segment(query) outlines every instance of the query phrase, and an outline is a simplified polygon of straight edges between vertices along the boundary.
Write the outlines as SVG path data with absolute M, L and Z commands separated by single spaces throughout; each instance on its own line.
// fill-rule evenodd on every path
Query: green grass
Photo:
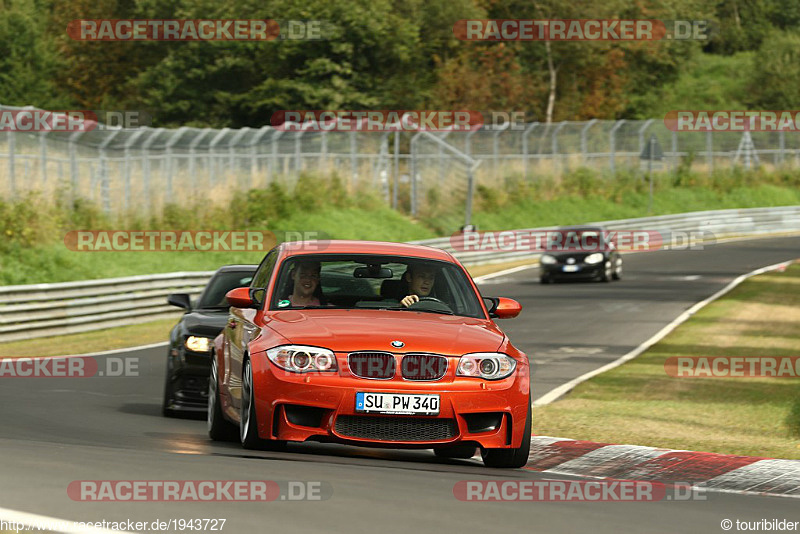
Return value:
M 534 410 L 534 433 L 584 440 L 779 458 L 800 459 L 800 403 L 798 378 L 675 378 L 667 375 L 664 365 L 667 358 L 678 356 L 797 356 L 800 351 L 800 266 L 796 263 L 784 273 L 769 273 L 748 280 L 721 299 L 706 307 L 656 345 L 634 360 L 581 384 L 562 400 Z
M 202 202 L 168 206 L 160 216 L 147 220 L 121 214 L 106 215 L 85 202 L 65 206 L 34 195 L 12 202 L 0 202 L 0 285 L 28 284 L 102 278 L 177 271 L 212 270 L 229 263 L 259 263 L 263 252 L 76 252 L 68 250 L 62 240 L 69 230 L 166 230 L 270 230 L 279 235 L 283 231 L 316 231 L 334 239 L 364 239 L 386 241 L 408 241 L 451 235 L 463 222 L 463 206 L 452 202 L 440 204 L 440 209 L 422 212 L 418 220 L 386 206 L 383 200 L 363 191 L 347 191 L 337 178 L 326 180 L 304 175 L 291 195 L 281 183 L 272 183 L 268 188 L 237 195 L 227 207 Z M 498 230 L 572 224 L 714 209 L 800 205 L 800 172 L 790 170 L 745 172 L 741 170 L 716 172 L 712 175 L 688 172 L 686 164 L 677 171 L 656 175 L 653 208 L 648 214 L 648 188 L 640 173 L 624 170 L 612 176 L 581 168 L 557 178 L 540 176 L 528 183 L 513 175 L 494 188 L 476 187 L 473 221 L 481 230 Z

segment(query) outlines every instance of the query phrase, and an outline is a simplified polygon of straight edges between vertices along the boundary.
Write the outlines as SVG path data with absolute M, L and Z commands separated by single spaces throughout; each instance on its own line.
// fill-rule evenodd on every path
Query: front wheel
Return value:
M 218 368 L 215 354 L 212 351 L 211 358 L 211 370 L 209 380 L 208 409 L 207 419 L 209 436 L 213 441 L 236 441 L 237 434 L 235 425 L 225 420 L 221 409 L 221 405 L 219 397 L 218 376 Z
M 285 449 L 286 441 L 270 440 L 265 440 L 260 438 L 258 434 L 258 423 L 255 406 L 255 398 L 253 384 L 253 376 L 251 363 L 248 357 L 244 363 L 242 377 L 242 392 L 240 418 L 240 440 L 242 445 L 245 449 L 268 450 L 281 450 Z
M 527 464 L 530 451 L 532 425 L 531 420 L 532 419 L 530 403 L 529 403 L 522 443 L 519 448 L 503 449 L 481 449 L 481 454 L 485 467 L 496 468 L 520 468 Z

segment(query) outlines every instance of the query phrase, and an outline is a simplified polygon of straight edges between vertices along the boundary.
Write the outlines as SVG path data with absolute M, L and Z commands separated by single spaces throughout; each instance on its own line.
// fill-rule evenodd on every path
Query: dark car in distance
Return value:
M 164 416 L 192 413 L 205 414 L 207 407 L 208 381 L 210 370 L 210 356 L 214 338 L 220 333 L 225 326 L 230 305 L 226 299 L 226 293 L 232 289 L 249 285 L 258 265 L 227 265 L 217 270 L 193 307 L 189 294 L 175 293 L 168 296 L 167 302 L 172 305 L 186 309 L 186 312 L 170 333 L 170 341 L 167 359 L 167 368 L 162 410 Z
M 560 228 L 551 234 L 550 238 L 540 259 L 540 282 L 545 284 L 563 280 L 593 280 L 605 282 L 622 279 L 623 261 L 613 237 L 601 226 L 575 226 Z

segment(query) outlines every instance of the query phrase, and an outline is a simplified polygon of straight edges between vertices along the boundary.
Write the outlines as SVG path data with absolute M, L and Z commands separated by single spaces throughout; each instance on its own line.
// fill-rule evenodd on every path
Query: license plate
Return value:
M 562 268 L 563 272 L 576 272 L 580 269 L 578 265 L 564 265 Z
M 410 414 L 439 415 L 440 401 L 439 395 L 417 394 L 404 394 L 357 392 L 356 397 L 356 411 L 366 413 L 393 414 Z

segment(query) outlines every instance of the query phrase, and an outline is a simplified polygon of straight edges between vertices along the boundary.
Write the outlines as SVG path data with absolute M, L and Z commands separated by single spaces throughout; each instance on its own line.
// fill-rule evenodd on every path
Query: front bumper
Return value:
M 542 264 L 541 269 L 541 274 L 552 279 L 593 279 L 602 275 L 605 267 L 605 262 L 601 262 L 596 264 L 577 263 L 572 265 L 560 264 L 562 263 L 546 265 Z M 564 266 L 569 267 L 577 267 L 577 270 L 572 272 L 564 272 Z
M 492 381 L 454 376 L 455 365 L 450 365 L 448 373 L 441 380 L 429 382 L 401 380 L 373 380 L 355 377 L 346 369 L 346 355 L 336 354 L 340 371 L 332 373 L 298 374 L 288 373 L 270 363 L 264 352 L 251 357 L 259 436 L 263 439 L 336 442 L 375 447 L 408 448 L 428 448 L 468 442 L 484 448 L 504 448 L 519 447 L 522 442 L 526 416 L 530 406 L 530 394 L 528 365 L 519 363 L 514 374 L 504 380 Z M 439 394 L 440 410 L 437 416 L 367 414 L 355 411 L 357 392 L 374 392 L 416 394 Z
M 173 411 L 190 412 L 203 412 L 207 411 L 208 393 L 208 383 L 210 372 L 210 354 L 173 349 L 170 354 L 170 365 L 167 379 L 171 390 L 171 403 L 168 408 Z

